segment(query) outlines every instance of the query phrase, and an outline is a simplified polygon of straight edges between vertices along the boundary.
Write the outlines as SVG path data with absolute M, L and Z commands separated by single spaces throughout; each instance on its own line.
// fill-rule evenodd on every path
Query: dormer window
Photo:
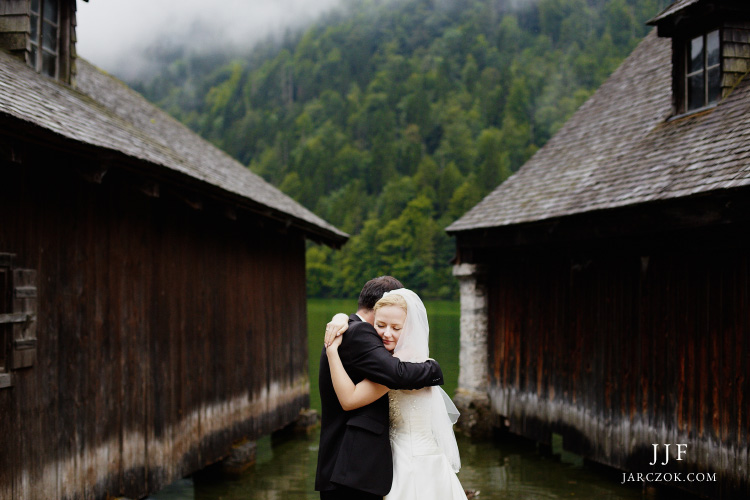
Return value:
M 58 76 L 59 56 L 60 15 L 59 0 L 31 0 L 30 13 L 30 65 L 39 72 L 55 78 Z
M 75 22 L 76 0 L 16 0 L 10 1 L 0 0 L 0 49 L 6 51 L 22 60 L 38 72 L 68 84 L 74 83 L 75 67 Z
M 686 107 L 685 111 L 692 111 L 717 103 L 721 96 L 721 69 L 720 46 L 720 30 L 714 30 L 708 33 L 693 38 L 688 41 L 685 53 L 687 57 L 686 65 L 685 84 L 686 94 L 685 99 Z
M 750 0 L 677 0 L 647 23 L 658 27 L 658 36 L 672 39 L 674 117 L 710 108 L 728 97 L 750 71 Z

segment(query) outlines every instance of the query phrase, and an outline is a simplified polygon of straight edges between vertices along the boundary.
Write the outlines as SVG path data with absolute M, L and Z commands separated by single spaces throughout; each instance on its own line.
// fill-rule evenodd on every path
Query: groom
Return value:
M 340 499 L 381 499 L 391 490 L 393 467 L 389 437 L 389 404 L 387 394 L 370 404 L 349 412 L 344 411 L 339 403 L 333 387 L 325 347 L 320 357 L 319 385 L 322 407 L 321 431 L 315 489 L 320 491 L 321 500 Z M 349 325 L 338 351 L 345 369 L 355 384 L 366 378 L 393 389 L 414 389 L 443 384 L 443 374 L 437 362 L 430 360 L 423 363 L 403 363 L 389 353 L 373 327 L 374 317 L 373 307 L 385 292 L 404 287 L 399 281 L 389 276 L 382 276 L 366 282 L 360 294 L 357 313 L 349 316 Z

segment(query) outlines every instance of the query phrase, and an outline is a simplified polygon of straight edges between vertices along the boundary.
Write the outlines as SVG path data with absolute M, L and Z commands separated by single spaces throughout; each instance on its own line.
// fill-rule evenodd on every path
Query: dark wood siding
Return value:
M 515 261 L 499 255 L 493 271 L 488 275 L 490 396 L 495 410 L 510 421 L 510 431 L 549 444 L 552 433 L 562 434 L 565 448 L 601 463 L 634 472 L 669 471 L 716 473 L 718 482 L 680 485 L 718 499 L 750 495 L 747 472 L 750 423 L 750 250 L 737 235 L 715 245 L 705 241 L 651 251 L 613 250 L 629 246 L 614 244 L 607 250 L 572 251 L 563 249 Z M 688 443 L 686 460 L 652 468 L 653 443 Z
M 310 401 L 307 373 L 304 238 L 240 212 L 234 221 L 224 216 L 226 210 L 206 202 L 199 211 L 184 202 L 184 196 L 163 186 L 159 197 L 144 196 L 125 172 L 111 167 L 99 185 L 71 175 L 76 161 L 60 154 L 16 163 L 0 163 L 0 252 L 15 253 L 14 266 L 36 270 L 38 291 L 37 353 L 35 366 L 12 372 L 12 387 L 0 391 L 0 496 L 4 499 L 41 498 L 104 498 L 107 494 L 140 497 L 225 456 L 234 442 L 245 437 L 253 439 L 289 424 Z

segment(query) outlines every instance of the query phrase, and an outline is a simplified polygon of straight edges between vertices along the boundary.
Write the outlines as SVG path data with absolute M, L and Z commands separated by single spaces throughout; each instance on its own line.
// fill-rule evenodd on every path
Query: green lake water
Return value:
M 593 468 L 585 465 L 579 457 L 561 451 L 558 442 L 553 443 L 552 455 L 541 453 L 531 442 L 509 439 L 474 441 L 459 436 L 458 441 L 462 462 L 459 478 L 465 488 L 479 491 L 478 500 L 517 500 L 562 499 L 611 500 L 641 499 L 647 497 L 640 489 L 620 485 L 622 474 L 614 470 Z M 313 489 L 319 436 L 317 431 L 307 435 L 265 437 L 258 441 L 257 463 L 240 476 L 228 477 L 215 473 L 201 473 L 177 482 L 149 498 L 153 500 L 226 500 L 254 499 L 271 500 L 312 500 L 320 497 Z M 457 385 L 459 341 L 459 307 L 457 302 L 427 301 L 426 306 L 430 323 L 430 354 L 441 363 L 445 378 L 445 390 L 452 395 Z M 311 396 L 311 407 L 321 410 L 317 386 L 317 369 L 325 324 L 335 312 L 352 313 L 356 307 L 356 301 L 336 300 L 309 300 L 308 308 Z

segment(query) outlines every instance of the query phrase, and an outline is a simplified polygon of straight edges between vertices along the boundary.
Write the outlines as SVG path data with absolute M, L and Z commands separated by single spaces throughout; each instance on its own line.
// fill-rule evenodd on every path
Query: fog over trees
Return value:
M 158 71 L 129 83 L 151 100 L 310 209 L 353 236 L 341 252 L 310 244 L 307 253 L 309 295 L 319 297 L 355 297 L 365 280 L 387 272 L 429 298 L 456 298 L 457 284 L 450 271 L 455 244 L 443 229 L 484 197 L 532 156 L 620 63 L 650 29 L 644 23 L 669 4 L 669 0 L 392 0 L 348 0 L 305 29 L 287 31 L 246 51 L 194 51 L 153 46 L 150 53 L 161 62 Z

